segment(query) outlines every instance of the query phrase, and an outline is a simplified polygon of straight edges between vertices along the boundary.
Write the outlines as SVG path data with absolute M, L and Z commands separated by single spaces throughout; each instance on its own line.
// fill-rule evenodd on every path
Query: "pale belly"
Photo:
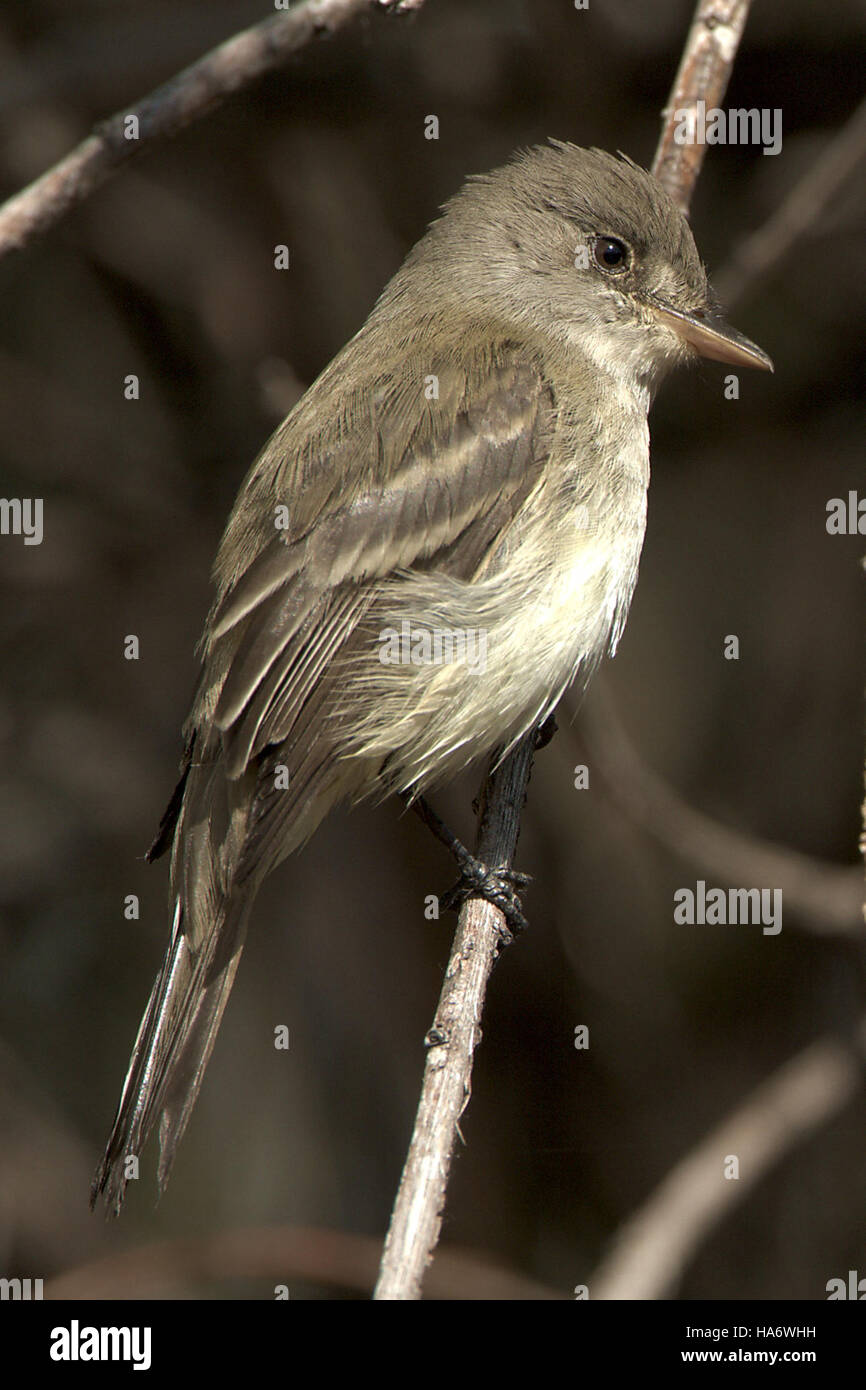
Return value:
M 370 700 L 352 738 L 352 751 L 365 759 L 387 759 L 391 787 L 424 789 L 450 777 L 472 760 L 516 739 L 551 711 L 570 682 L 583 671 L 586 676 L 619 639 L 634 588 L 647 515 L 644 468 L 591 504 L 564 510 L 529 509 L 529 517 L 492 574 L 468 584 L 434 572 L 402 580 L 383 622 L 378 669 L 370 677 Z

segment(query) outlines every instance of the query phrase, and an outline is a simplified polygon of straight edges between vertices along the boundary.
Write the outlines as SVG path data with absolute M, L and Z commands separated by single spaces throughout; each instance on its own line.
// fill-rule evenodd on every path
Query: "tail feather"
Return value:
M 177 1149 L 198 1094 L 240 958 L 252 896 L 248 889 L 239 905 L 229 900 L 219 904 L 218 915 L 201 949 L 195 953 L 184 930 L 183 909 L 179 900 L 176 905 L 172 937 L 138 1032 L 111 1135 L 91 1188 L 91 1207 L 102 1194 L 115 1214 L 119 1212 L 134 1167 L 129 1160 L 138 1158 L 159 1116 L 160 1156 L 157 1181 L 160 1193 L 165 1189 Z
M 160 1155 L 157 1176 L 158 1187 L 161 1194 L 167 1184 L 176 1151 L 184 1133 L 197 1098 L 239 963 L 252 897 L 249 893 L 244 899 L 238 918 L 223 935 L 222 946 L 229 945 L 229 957 L 209 982 L 204 974 L 199 1006 L 186 1029 L 179 1059 L 167 1078 L 162 1101 L 162 1112 L 159 1131 Z
M 182 780 L 173 798 L 154 847 L 160 850 L 173 838 L 170 899 L 173 905 L 171 938 L 137 1035 L 112 1131 L 91 1188 L 91 1207 L 103 1195 L 110 1211 L 119 1213 L 137 1159 L 153 1130 L 159 1127 L 160 1151 L 157 1177 L 160 1194 L 168 1180 L 175 1154 L 195 1104 L 237 970 L 251 908 L 259 885 L 277 862 L 310 835 L 331 805 L 353 789 L 358 772 L 333 759 L 331 746 L 322 737 L 293 759 L 288 789 L 278 792 L 275 770 L 290 753 L 274 748 L 238 780 L 226 778 L 218 762 L 186 759 Z

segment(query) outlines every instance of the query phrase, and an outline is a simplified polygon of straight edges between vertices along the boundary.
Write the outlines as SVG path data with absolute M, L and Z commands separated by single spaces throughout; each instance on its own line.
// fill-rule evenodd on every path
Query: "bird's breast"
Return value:
M 367 711 L 361 745 L 365 755 L 388 754 L 389 766 L 402 785 L 428 786 L 455 773 L 472 758 L 516 738 L 553 708 L 567 685 L 582 669 L 588 672 L 619 639 L 634 588 L 645 527 L 648 443 L 638 435 L 632 446 L 601 463 L 563 453 L 553 455 L 550 467 L 474 580 L 466 583 L 434 571 L 407 575 L 389 594 L 383 620 L 391 645 L 376 682 L 376 698 Z

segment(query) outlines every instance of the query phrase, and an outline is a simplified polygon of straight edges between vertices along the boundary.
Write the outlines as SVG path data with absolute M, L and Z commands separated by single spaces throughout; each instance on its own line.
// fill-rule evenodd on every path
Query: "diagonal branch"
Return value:
M 652 168 L 653 172 L 682 211 L 687 213 L 706 150 L 704 142 L 681 143 L 676 137 L 682 111 L 695 111 L 699 100 L 711 108 L 720 105 L 725 93 L 752 0 L 699 0 L 668 102 L 662 113 L 663 126 Z
M 413 1135 L 394 1206 L 375 1298 L 381 1300 L 418 1300 L 421 1296 L 421 1281 L 439 1236 L 450 1163 L 460 1118 L 470 1097 L 473 1050 L 478 1041 L 487 982 L 503 942 L 504 915 L 488 901 L 469 900 L 461 912 L 434 1027 L 427 1036 L 428 1055 Z M 669 101 L 653 170 L 680 207 L 688 208 L 703 155 L 702 146 L 678 146 L 674 133 L 678 110 L 702 98 L 712 105 L 724 94 L 751 0 L 700 0 Z M 477 857 L 500 867 L 510 867 L 538 733 L 534 730 L 526 735 L 487 783 L 479 830 Z
M 486 900 L 470 899 L 462 908 L 434 1022 L 424 1041 L 428 1049 L 422 1089 L 414 1130 L 397 1195 L 375 1294 L 376 1300 L 410 1300 L 420 1298 L 422 1276 L 438 1240 L 452 1155 L 460 1118 L 470 1099 L 473 1051 L 481 1038 L 480 1020 L 488 978 L 503 945 L 508 940 L 503 913 Z M 477 842 L 477 857 L 492 867 L 510 867 L 519 834 L 519 822 L 535 748 L 534 735 L 528 735 L 491 774 L 486 783 Z
M 798 915 L 802 929 L 820 935 L 862 936 L 863 877 L 861 868 L 837 865 L 727 826 L 689 805 L 641 759 L 617 717 L 610 699 L 605 697 L 603 711 L 600 701 L 591 701 L 581 711 L 580 732 L 611 796 L 625 816 L 682 860 L 698 866 L 704 872 L 732 884 L 774 884 L 781 889 L 785 905 Z
M 862 1018 L 850 1039 L 822 1038 L 783 1064 L 672 1169 L 639 1210 L 621 1228 L 609 1252 L 587 1283 L 594 1300 L 648 1300 L 669 1297 L 704 1237 L 718 1224 L 725 1213 L 744 1198 L 790 1151 L 841 1112 L 862 1087 L 866 1042 L 866 1022 Z M 735 1155 L 739 1162 L 739 1181 L 725 1179 L 725 1163 Z
M 331 35 L 356 15 L 386 8 L 401 12 L 419 8 L 423 0 L 307 0 L 275 15 L 225 41 L 140 101 L 100 122 L 91 135 L 47 172 L 0 207 L 0 256 L 20 247 L 61 219 L 69 210 L 90 195 L 133 156 L 159 140 L 172 136 L 263 76 L 285 65 L 298 51 L 319 37 Z M 137 135 L 131 139 L 130 116 L 137 119 Z
M 741 299 L 757 280 L 768 276 L 799 240 L 820 224 L 866 155 L 866 98 L 860 103 L 843 128 L 829 139 L 817 158 L 764 223 L 743 240 L 735 249 L 730 259 L 713 278 L 720 297 L 728 308 Z

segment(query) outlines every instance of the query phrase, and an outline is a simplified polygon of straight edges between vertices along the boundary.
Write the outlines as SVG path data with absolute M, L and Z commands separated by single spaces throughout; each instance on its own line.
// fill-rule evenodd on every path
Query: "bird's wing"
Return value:
M 491 365 L 472 382 L 455 367 L 438 376 L 447 407 L 435 413 L 436 428 L 407 448 L 382 477 L 375 460 L 360 471 L 351 500 L 333 497 L 308 531 L 295 537 L 275 530 L 253 561 L 221 599 L 212 616 L 200 710 L 219 732 L 226 773 L 236 779 L 265 748 L 286 739 L 333 657 L 347 641 L 376 595 L 376 581 L 407 568 L 440 569 L 469 581 L 541 477 L 553 434 L 554 402 L 538 367 L 513 355 Z M 357 450 L 369 460 L 377 438 L 388 432 L 369 417 L 358 424 Z M 352 435 L 339 441 L 340 451 L 353 447 Z M 327 477 L 328 459 L 320 467 Z

